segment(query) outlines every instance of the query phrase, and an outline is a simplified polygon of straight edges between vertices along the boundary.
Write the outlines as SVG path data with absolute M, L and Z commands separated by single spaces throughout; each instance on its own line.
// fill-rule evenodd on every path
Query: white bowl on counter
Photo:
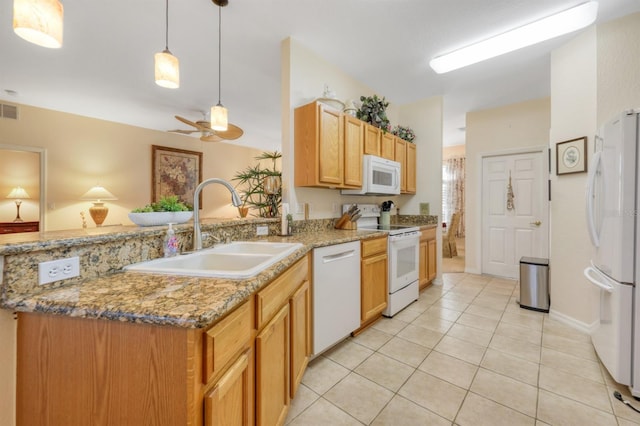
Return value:
M 179 212 L 159 212 L 129 213 L 128 216 L 133 223 L 139 226 L 154 226 L 165 225 L 169 223 L 179 224 L 189 221 L 193 215 L 193 211 L 181 211 Z

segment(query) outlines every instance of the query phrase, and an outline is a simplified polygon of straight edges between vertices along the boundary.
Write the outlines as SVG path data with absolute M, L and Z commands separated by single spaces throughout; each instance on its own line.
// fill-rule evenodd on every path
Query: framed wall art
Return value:
M 156 202 L 163 197 L 177 195 L 180 201 L 193 205 L 195 189 L 202 180 L 202 153 L 198 152 L 160 146 L 152 145 L 152 202 Z M 202 205 L 202 199 L 200 199 L 200 205 Z
M 559 175 L 587 172 L 587 136 L 562 142 L 556 143 L 556 174 Z

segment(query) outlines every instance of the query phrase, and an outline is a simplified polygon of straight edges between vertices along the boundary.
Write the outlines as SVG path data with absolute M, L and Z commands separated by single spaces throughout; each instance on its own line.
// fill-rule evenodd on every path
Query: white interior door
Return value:
M 482 188 L 482 273 L 511 278 L 518 278 L 520 257 L 529 257 L 548 258 L 548 207 L 546 155 L 543 151 L 528 153 L 483 157 Z M 508 189 L 510 176 L 513 193 L 513 209 L 507 209 Z

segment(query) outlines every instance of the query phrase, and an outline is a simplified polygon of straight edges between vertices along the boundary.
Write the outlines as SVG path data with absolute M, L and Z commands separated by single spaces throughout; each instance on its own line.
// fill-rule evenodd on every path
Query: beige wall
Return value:
M 29 106 L 20 105 L 19 120 L 0 120 L 0 144 L 43 147 L 47 150 L 46 203 L 46 230 L 81 228 L 80 212 L 84 210 L 89 226 L 94 226 L 87 211 L 92 203 L 78 199 L 90 188 L 99 183 L 113 193 L 119 200 L 106 202 L 110 210 L 104 225 L 117 224 L 133 224 L 128 220 L 127 213 L 134 208 L 151 202 L 151 145 L 157 145 L 203 152 L 203 178 L 216 177 L 231 179 L 235 172 L 255 162 L 253 158 L 261 151 L 231 144 L 201 142 L 198 138 L 147 129 Z M 236 210 L 231 206 L 229 192 L 218 184 L 205 188 L 202 217 L 236 217 Z M 166 128 L 175 128 L 178 123 L 170 116 Z
M 596 131 L 596 28 L 592 28 L 554 52 L 551 58 L 551 123 L 550 144 L 552 160 L 551 186 L 552 190 L 550 207 L 551 212 L 550 268 L 552 277 L 551 290 L 551 314 L 572 323 L 577 327 L 587 330 L 595 317 L 592 311 L 598 292 L 582 275 L 582 270 L 588 265 L 591 255 L 591 244 L 587 233 L 585 215 L 585 197 L 586 173 L 556 176 L 556 143 L 588 135 L 588 161 L 593 153 L 593 136 Z
M 423 174 L 424 182 L 418 181 L 418 194 L 414 196 L 379 197 L 371 196 L 342 196 L 339 190 L 314 188 L 293 187 L 293 112 L 296 107 L 312 101 L 322 94 L 325 83 L 335 92 L 340 100 L 352 99 L 357 101 L 361 95 L 369 96 L 375 94 L 372 90 L 308 49 L 295 39 L 289 38 L 282 42 L 282 106 L 284 198 L 291 204 L 295 220 L 303 217 L 301 212 L 296 214 L 295 205 L 310 204 L 310 218 L 338 217 L 342 203 L 378 203 L 391 198 L 400 208 L 402 213 L 418 213 L 417 203 L 413 199 L 431 202 L 432 209 L 441 202 L 433 193 L 441 191 L 438 181 L 433 182 L 429 174 L 435 169 L 440 169 L 438 163 L 441 153 L 436 156 L 429 154 L 441 146 L 442 109 L 440 97 L 429 99 L 409 105 L 395 105 L 391 103 L 387 111 L 392 125 L 401 124 L 411 126 L 416 132 L 416 140 L 419 170 L 418 179 Z
M 16 216 L 16 205 L 15 200 L 10 200 L 5 198 L 14 187 L 20 186 L 26 191 L 30 198 L 22 201 L 20 208 L 20 217 L 25 221 L 39 221 L 39 208 L 40 186 L 39 178 L 40 158 L 40 154 L 35 152 L 16 151 L 11 149 L 3 149 L 0 145 L 0 222 L 10 222 L 14 220 Z
M 553 52 L 551 66 L 552 123 L 551 140 L 551 151 L 555 165 L 555 143 L 576 137 L 588 135 L 588 155 L 593 154 L 593 136 L 603 123 L 624 110 L 640 106 L 640 80 L 638 72 L 640 66 L 640 12 L 599 26 L 590 30 Z M 552 219 L 551 262 L 553 282 L 551 288 L 552 314 L 587 330 L 598 318 L 598 292 L 582 277 L 582 270 L 588 265 L 593 253 L 586 229 L 584 194 L 587 174 L 555 176 L 555 171 L 552 175 Z
M 640 108 L 640 13 L 636 13 L 605 24 L 598 27 L 597 48 L 597 114 L 598 126 L 624 110 L 634 108 Z
M 547 146 L 549 138 L 549 126 L 550 100 L 545 98 L 520 103 L 498 108 L 468 113 L 466 119 L 466 178 L 465 251 L 465 271 L 473 273 L 481 273 L 482 268 L 481 247 L 481 186 L 482 178 L 481 174 L 482 156 L 486 154 L 533 147 Z

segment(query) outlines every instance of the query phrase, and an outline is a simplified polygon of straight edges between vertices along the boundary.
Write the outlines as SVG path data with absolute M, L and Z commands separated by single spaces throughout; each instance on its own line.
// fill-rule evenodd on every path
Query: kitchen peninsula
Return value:
M 254 277 L 244 280 L 158 275 L 119 272 L 123 265 L 159 257 L 164 227 L 145 228 L 123 227 L 35 234 L 15 234 L 0 237 L 0 253 L 3 257 L 2 307 L 18 311 L 17 424 L 123 424 L 139 418 L 154 424 L 196 424 L 230 417 L 257 424 L 278 424 L 286 415 L 289 402 L 304 371 L 310 353 L 309 297 L 309 251 L 315 247 L 378 237 L 380 233 L 367 231 L 341 231 L 332 229 L 333 220 L 318 221 L 290 237 L 277 237 L 278 219 L 204 221 L 203 229 L 214 235 L 225 233 L 235 240 L 251 240 L 257 222 L 270 228 L 269 241 L 302 242 L 304 247 Z M 38 262 L 76 255 L 81 259 L 81 277 L 45 286 L 37 286 Z M 189 247 L 191 225 L 178 225 L 175 229 L 183 247 Z M 272 388 L 283 390 L 274 399 Z

